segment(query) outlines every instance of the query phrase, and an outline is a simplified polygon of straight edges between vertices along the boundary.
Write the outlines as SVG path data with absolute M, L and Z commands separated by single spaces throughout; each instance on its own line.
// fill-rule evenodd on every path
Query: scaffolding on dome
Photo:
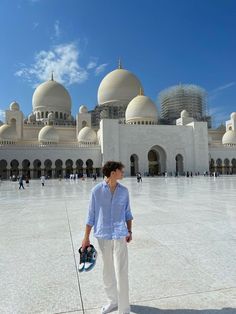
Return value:
M 159 95 L 159 99 L 161 106 L 161 116 L 162 120 L 168 124 L 174 124 L 176 119 L 178 119 L 182 110 L 185 110 L 190 114 L 188 115 L 198 121 L 207 121 L 210 125 L 210 118 L 207 114 L 207 95 L 206 91 L 202 88 L 198 86 L 190 84 L 178 84 L 180 85 L 173 86 L 162 91 Z

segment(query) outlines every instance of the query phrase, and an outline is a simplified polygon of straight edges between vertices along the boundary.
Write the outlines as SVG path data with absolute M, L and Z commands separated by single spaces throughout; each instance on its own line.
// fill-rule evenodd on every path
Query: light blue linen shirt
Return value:
M 111 193 L 110 189 L 107 183 L 104 181 L 95 186 L 92 190 L 89 207 L 88 217 L 87 220 L 87 224 L 94 227 L 94 236 L 97 238 L 108 239 L 106 240 L 120 239 L 127 236 L 128 232 L 126 222 L 133 219 L 130 207 L 129 196 L 128 189 L 119 183 L 118 182 L 114 193 Z

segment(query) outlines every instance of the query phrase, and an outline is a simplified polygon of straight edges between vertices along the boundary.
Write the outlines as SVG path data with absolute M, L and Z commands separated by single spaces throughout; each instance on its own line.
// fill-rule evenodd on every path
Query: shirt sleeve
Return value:
M 88 215 L 86 224 L 92 226 L 94 226 L 95 220 L 95 197 L 93 191 L 90 198 L 89 206 Z
M 130 206 L 129 195 L 128 190 L 127 193 L 127 201 L 125 211 L 125 217 L 126 221 L 133 220 L 133 216 L 132 215 Z

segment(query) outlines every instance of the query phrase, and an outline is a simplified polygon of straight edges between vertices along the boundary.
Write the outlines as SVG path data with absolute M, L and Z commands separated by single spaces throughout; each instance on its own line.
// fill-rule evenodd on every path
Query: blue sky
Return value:
M 236 0 L 70 0 L 0 0 L 0 119 L 4 120 L 3 112 L 14 99 L 19 103 L 24 114 L 28 115 L 32 110 L 32 95 L 36 86 L 50 77 L 51 69 L 55 71 L 54 78 L 65 85 L 72 97 L 72 114 L 76 114 L 80 105 L 85 104 L 91 109 L 97 104 L 97 90 L 100 82 L 105 75 L 116 68 L 120 56 L 124 67 L 134 73 L 142 82 L 145 94 L 152 98 L 158 104 L 158 95 L 160 91 L 178 83 L 196 84 L 204 88 L 208 93 L 208 101 L 209 113 L 213 115 L 214 126 L 228 119 L 231 112 L 236 111 Z

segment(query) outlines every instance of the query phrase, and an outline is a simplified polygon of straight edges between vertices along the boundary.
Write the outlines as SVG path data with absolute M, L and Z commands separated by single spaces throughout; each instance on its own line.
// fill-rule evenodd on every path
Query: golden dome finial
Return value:
M 140 90 L 139 95 L 144 95 L 143 89 L 140 85 Z
M 118 69 L 122 69 L 121 57 L 120 59 L 119 57 L 118 65 Z

